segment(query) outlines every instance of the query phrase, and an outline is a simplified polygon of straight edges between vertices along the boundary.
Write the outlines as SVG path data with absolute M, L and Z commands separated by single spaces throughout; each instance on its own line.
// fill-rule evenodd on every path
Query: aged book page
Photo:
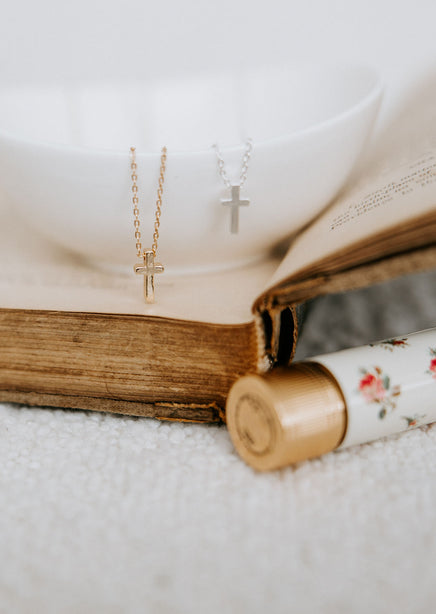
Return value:
M 436 240 L 436 109 L 434 103 L 435 91 L 419 92 L 407 102 L 384 132 L 368 151 L 366 162 L 337 199 L 330 205 L 326 211 L 297 237 L 266 288 L 276 288 L 295 279 L 300 280 L 320 273 L 337 271 L 413 248 L 429 245 Z
M 378 176 L 369 178 L 365 188 L 359 187 L 341 198 L 296 240 L 271 280 L 270 287 L 280 283 L 285 279 L 300 279 L 311 274 L 343 268 L 362 263 L 373 257 L 381 257 L 397 251 L 428 244 L 436 238 L 436 151 L 427 153 L 416 160 L 390 172 L 381 172 Z M 402 232 L 406 241 L 402 245 Z M 413 235 L 414 227 L 418 231 Z
M 146 305 L 143 299 L 143 278 L 133 273 L 134 253 L 132 259 L 132 270 L 124 273 L 99 270 L 90 266 L 74 256 L 34 235 L 17 217 L 3 214 L 0 219 L 0 308 L 140 315 L 230 325 L 250 322 L 253 318 L 251 308 L 253 300 L 271 277 L 279 262 L 275 256 L 235 270 L 216 273 L 170 277 L 166 274 L 156 277 L 156 304 Z
M 0 400 L 110 411 L 167 418 L 205 420 L 218 419 L 228 391 L 235 379 L 249 371 L 256 371 L 258 362 L 258 340 L 253 324 L 227 326 L 129 315 L 56 311 L 0 309 Z

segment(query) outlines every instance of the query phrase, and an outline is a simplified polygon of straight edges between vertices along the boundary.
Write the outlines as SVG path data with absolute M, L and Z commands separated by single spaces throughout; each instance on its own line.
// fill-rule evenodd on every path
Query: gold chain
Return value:
M 139 212 L 139 206 L 137 179 L 137 173 L 136 150 L 135 146 L 130 148 L 131 164 L 131 169 L 132 191 L 133 195 L 132 200 L 133 205 L 135 237 L 136 243 L 137 256 L 141 258 L 144 254 L 142 247 L 141 238 Z M 160 220 L 162 204 L 163 186 L 165 177 L 167 153 L 167 148 L 164 146 L 161 151 L 160 172 L 157 194 L 155 220 L 154 224 L 153 243 L 151 248 L 154 257 L 156 257 L 159 235 Z

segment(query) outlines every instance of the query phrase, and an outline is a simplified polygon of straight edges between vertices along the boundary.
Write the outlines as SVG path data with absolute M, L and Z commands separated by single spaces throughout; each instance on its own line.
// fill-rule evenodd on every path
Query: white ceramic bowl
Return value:
M 129 146 L 137 146 L 141 227 L 144 248 L 151 245 L 161 145 L 168 145 L 168 158 L 158 256 L 170 271 L 212 270 L 237 265 L 262 257 L 270 248 L 309 221 L 329 202 L 345 182 L 361 151 L 376 116 L 381 94 L 380 82 L 372 70 L 359 66 L 326 66 L 301 64 L 277 68 L 261 68 L 242 74 L 219 74 L 150 83 L 77 84 L 68 88 L 49 87 L 38 89 L 34 86 L 0 91 L 0 187 L 34 230 L 100 266 L 131 267 L 135 260 L 129 162 Z M 251 205 L 240 209 L 240 233 L 233 235 L 229 232 L 229 209 L 219 201 L 228 195 L 219 174 L 212 143 L 219 143 L 231 180 L 238 179 L 247 136 L 252 138 L 254 146 L 246 183 L 240 194 L 251 199 Z

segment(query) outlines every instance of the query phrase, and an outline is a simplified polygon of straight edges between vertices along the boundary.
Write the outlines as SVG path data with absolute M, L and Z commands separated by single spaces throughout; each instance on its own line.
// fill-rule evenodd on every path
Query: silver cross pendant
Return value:
M 164 273 L 164 266 L 160 263 L 155 263 L 155 257 L 152 250 L 146 250 L 143 254 L 143 263 L 137 264 L 134 267 L 134 273 L 144 275 L 144 298 L 147 303 L 154 303 L 154 274 Z
M 231 207 L 231 217 L 230 232 L 237 235 L 239 227 L 239 206 L 247 206 L 251 203 L 249 199 L 240 199 L 240 185 L 231 185 L 231 199 L 222 199 L 221 201 L 223 205 Z

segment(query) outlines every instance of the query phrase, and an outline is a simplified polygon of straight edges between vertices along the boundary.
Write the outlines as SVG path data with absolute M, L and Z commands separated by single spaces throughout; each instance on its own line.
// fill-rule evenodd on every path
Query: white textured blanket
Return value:
M 235 456 L 225 427 L 160 423 L 156 421 L 83 412 L 40 409 L 5 405 L 0 406 L 1 573 L 0 578 L 1 612 L 37 613 L 206 612 L 325 612 L 333 614 L 340 612 L 434 612 L 436 605 L 435 571 L 436 565 L 436 424 L 392 438 L 331 454 L 273 474 L 256 474 Z M 377 337 L 435 325 L 436 274 L 426 274 L 363 292 L 318 300 L 310 313 L 298 352 L 302 355 L 362 342 Z

